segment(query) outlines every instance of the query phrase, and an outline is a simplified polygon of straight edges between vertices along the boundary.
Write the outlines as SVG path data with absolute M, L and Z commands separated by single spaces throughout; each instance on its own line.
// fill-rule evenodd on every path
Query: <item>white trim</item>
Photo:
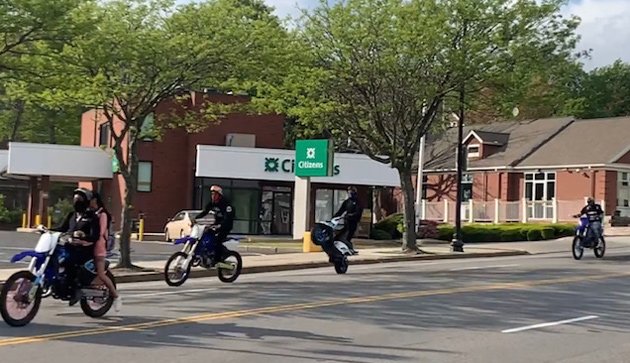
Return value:
M 462 140 L 462 144 L 465 144 L 471 136 L 474 136 L 480 144 L 483 144 L 483 141 L 481 137 L 473 130 L 471 130 L 466 137 Z
M 529 170 L 549 170 L 562 171 L 562 169 L 578 169 L 576 168 L 585 169 L 602 169 L 610 171 L 626 171 L 630 170 L 630 164 L 624 164 L 614 163 L 612 164 L 607 164 L 561 165 L 533 166 L 522 166 L 510 167 L 502 166 L 480 167 L 471 167 L 467 168 L 467 171 L 490 171 L 509 170 L 523 172 Z M 448 169 L 425 169 L 424 173 L 434 173 L 457 172 L 453 167 Z
M 479 144 L 472 144 L 467 145 L 467 158 L 471 158 L 480 157 L 481 155 L 481 145 Z M 473 153 L 470 152 L 471 147 L 472 148 L 477 148 L 477 151 Z
M 630 145 L 623 150 L 623 151 L 618 154 L 612 159 L 607 163 L 611 164 L 615 164 L 618 159 L 619 159 L 630 152 Z

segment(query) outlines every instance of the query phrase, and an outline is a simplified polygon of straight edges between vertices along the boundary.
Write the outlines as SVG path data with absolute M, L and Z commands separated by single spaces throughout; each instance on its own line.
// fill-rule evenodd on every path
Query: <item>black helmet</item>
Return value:
M 93 193 L 89 190 L 85 188 L 77 188 L 76 190 L 75 188 L 73 195 L 80 195 L 84 198 L 86 202 L 89 202 L 93 197 Z

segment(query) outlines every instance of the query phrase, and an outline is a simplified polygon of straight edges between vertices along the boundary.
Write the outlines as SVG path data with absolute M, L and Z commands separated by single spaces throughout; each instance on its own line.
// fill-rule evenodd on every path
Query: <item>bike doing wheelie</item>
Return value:
M 593 224 L 597 228 L 602 225 L 598 222 L 592 222 L 586 214 L 573 216 L 579 219 L 572 245 L 572 251 L 574 259 L 579 260 L 582 258 L 585 248 L 593 249 L 594 254 L 597 258 L 601 258 L 605 255 L 606 244 L 602 233 L 597 231 L 593 228 Z
M 0 312 L 4 321 L 11 326 L 24 326 L 31 322 L 38 312 L 44 291 L 49 291 L 49 295 L 58 300 L 68 301 L 79 294 L 80 298 L 80 307 L 87 316 L 94 317 L 101 317 L 109 311 L 113 303 L 113 298 L 106 287 L 91 287 L 92 281 L 97 277 L 93 259 L 79 266 L 66 266 L 65 262 L 68 257 L 67 245 L 73 243 L 73 237 L 67 233 L 49 231 L 41 225 L 38 230 L 41 234 L 35 249 L 21 252 L 12 257 L 11 262 L 15 263 L 31 256 L 28 269 L 16 272 L 7 279 L 0 292 Z M 68 274 L 68 268 L 75 268 L 77 281 L 70 281 Z M 115 280 L 113 275 L 108 269 L 109 261 L 106 261 L 106 273 L 115 287 Z
M 196 224 L 192 226 L 192 230 L 190 235 L 173 241 L 175 245 L 183 244 L 182 250 L 173 254 L 167 262 L 164 271 L 165 282 L 170 286 L 180 286 L 188 279 L 192 267 L 202 266 L 207 269 L 217 269 L 217 275 L 220 281 L 227 283 L 234 282 L 240 274 L 242 269 L 242 259 L 240 254 L 235 250 L 238 243 L 237 239 L 231 238 L 222 243 L 222 255 L 219 261 L 213 264 L 214 254 L 214 248 L 216 243 L 221 243 L 214 232 L 212 226 L 200 224 Z
M 349 265 L 347 257 L 353 255 L 343 237 L 344 231 L 341 221 L 343 220 L 343 215 L 339 217 L 333 218 L 329 221 L 324 221 L 316 223 L 311 232 L 311 237 L 314 244 L 321 246 L 324 251 L 329 257 L 329 262 L 334 264 L 335 271 L 339 274 L 346 274 Z

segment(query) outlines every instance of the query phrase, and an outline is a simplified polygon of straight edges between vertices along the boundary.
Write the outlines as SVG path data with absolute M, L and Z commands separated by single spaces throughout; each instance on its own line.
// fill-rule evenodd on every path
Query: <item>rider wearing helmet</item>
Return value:
M 196 219 L 203 218 L 211 212 L 214 214 L 214 224 L 212 228 L 218 243 L 214 243 L 213 259 L 210 266 L 214 266 L 217 262 L 222 260 L 223 248 L 223 244 L 227 239 L 227 237 L 233 227 L 233 222 L 235 213 L 234 209 L 227 198 L 223 195 L 223 191 L 221 187 L 217 185 L 212 185 L 210 189 L 210 200 L 203 210 L 193 218 L 192 223 L 193 225 Z
M 358 252 L 354 250 L 353 245 L 351 241 L 356 231 L 362 216 L 362 207 L 358 199 L 357 187 L 351 186 L 347 188 L 348 194 L 348 198 L 343 203 L 333 217 L 337 217 L 344 216 L 344 229 L 342 233 L 345 233 L 345 240 L 352 254 L 356 255 Z
M 78 266 L 88 261 L 93 258 L 94 243 L 99 239 L 100 230 L 99 225 L 99 221 L 93 211 L 88 208 L 92 195 L 91 191 L 84 188 L 79 188 L 74 190 L 73 197 L 73 211 L 69 213 L 60 225 L 50 230 L 65 233 L 71 233 L 73 238 L 66 248 L 68 256 L 64 264 L 67 268 L 67 276 L 69 284 L 75 284 L 75 279 Z M 74 305 L 80 298 L 78 290 L 75 290 L 75 295 L 70 301 L 70 305 Z
M 587 200 L 587 206 L 583 207 L 579 215 L 576 215 L 577 218 L 581 215 L 586 215 L 589 221 L 590 228 L 595 235 L 597 243 L 599 243 L 599 240 L 603 238 L 603 230 L 602 223 L 604 215 L 605 214 L 600 204 L 595 203 L 595 201 L 591 196 Z

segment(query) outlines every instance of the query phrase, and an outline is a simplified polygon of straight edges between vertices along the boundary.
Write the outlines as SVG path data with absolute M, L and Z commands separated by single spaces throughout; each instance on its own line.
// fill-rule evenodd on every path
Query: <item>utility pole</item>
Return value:
M 457 186 L 455 216 L 455 226 L 451 248 L 453 252 L 464 252 L 461 228 L 461 214 L 463 190 L 462 185 L 464 161 L 463 142 L 464 108 L 465 110 L 465 86 L 463 82 L 460 89 L 459 101 L 460 105 L 458 121 L 457 155 L 456 159 L 457 169 Z

